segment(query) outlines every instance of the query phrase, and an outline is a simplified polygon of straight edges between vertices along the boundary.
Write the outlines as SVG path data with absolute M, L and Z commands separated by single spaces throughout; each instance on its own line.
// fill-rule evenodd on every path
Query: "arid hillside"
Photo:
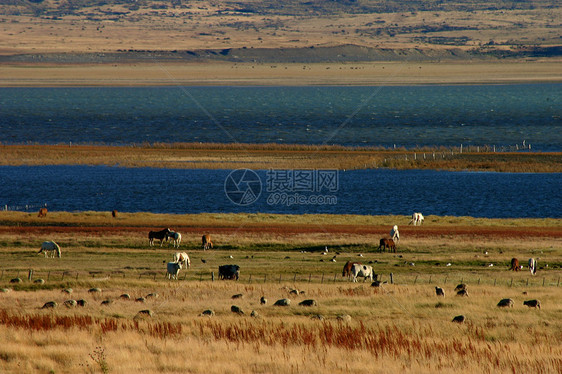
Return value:
M 531 58 L 559 56 L 561 52 L 560 31 L 561 10 L 558 2 L 550 0 L 508 2 L 504 1 L 392 1 L 372 0 L 296 1 L 249 0 L 231 1 L 142 0 L 136 1 L 108 0 L 1 0 L 0 5 L 0 54 L 3 62 L 104 62 L 119 61 L 121 56 L 131 59 L 170 60 L 219 60 L 249 62 L 324 62 L 467 59 L 518 57 Z

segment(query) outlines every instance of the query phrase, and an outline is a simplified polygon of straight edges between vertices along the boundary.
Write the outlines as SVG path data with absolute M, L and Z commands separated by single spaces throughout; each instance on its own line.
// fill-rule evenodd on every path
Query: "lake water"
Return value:
M 205 170 L 126 168 L 99 166 L 40 166 L 28 167 L 0 166 L 0 207 L 6 206 L 10 209 L 36 211 L 40 205 L 46 203 L 50 211 L 83 211 L 87 210 L 135 212 L 144 211 L 159 213 L 242 212 L 283 213 L 291 214 L 316 213 L 379 215 L 407 215 L 420 210 L 423 214 L 499 218 L 536 217 L 562 218 L 562 174 L 486 173 L 419 170 L 404 171 L 376 169 L 345 171 L 330 170 L 287 173 L 283 170 L 234 172 L 230 170 Z
M 0 143 L 91 143 L 120 144 L 166 142 L 216 142 L 332 144 L 393 147 L 481 145 L 495 145 L 500 149 L 525 142 L 537 151 L 562 151 L 562 131 L 561 108 L 562 84 L 530 84 L 524 85 L 416 86 L 392 87 L 130 87 L 48 88 L 0 88 Z

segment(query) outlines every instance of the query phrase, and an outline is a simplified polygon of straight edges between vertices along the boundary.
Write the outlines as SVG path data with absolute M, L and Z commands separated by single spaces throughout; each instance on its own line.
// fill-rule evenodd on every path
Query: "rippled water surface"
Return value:
M 327 188 L 299 189 L 289 186 L 271 189 L 271 180 L 266 171 L 257 171 L 257 180 L 261 187 L 258 198 L 245 206 L 236 204 L 225 191 L 231 170 L 203 170 L 128 168 L 96 166 L 45 166 L 23 167 L 0 166 L 0 204 L 15 210 L 24 210 L 27 204 L 32 211 L 45 202 L 50 210 L 67 211 L 109 211 L 115 209 L 126 212 L 196 213 L 207 212 L 318 213 L 386 215 L 391 214 L 408 215 L 418 210 L 425 214 L 498 218 L 523 217 L 548 217 L 561 218 L 562 196 L 562 174 L 477 173 L 418 170 L 403 171 L 374 169 L 350 171 L 335 171 L 336 183 Z M 288 205 L 290 198 L 297 194 L 308 198 L 314 196 L 327 198 L 310 204 L 310 199 Z M 249 187 L 240 182 L 239 186 L 243 192 Z M 326 197 L 336 197 L 332 201 Z
M 417 146 L 495 145 L 501 148 L 525 142 L 540 151 L 562 151 L 561 84 L 368 87 L 156 87 L 34 88 L 0 88 L 0 143 L 91 143 L 124 144 L 148 142 L 216 142 L 333 144 L 379 146 Z

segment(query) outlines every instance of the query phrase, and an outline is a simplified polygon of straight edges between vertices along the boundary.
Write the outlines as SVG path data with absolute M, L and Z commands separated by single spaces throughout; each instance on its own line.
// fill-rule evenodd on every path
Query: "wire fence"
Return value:
M 520 287 L 560 287 L 561 275 L 557 274 L 537 275 L 533 276 L 517 274 L 513 276 L 506 275 L 497 277 L 488 275 L 440 274 L 434 275 L 422 274 L 378 274 L 376 278 L 378 285 L 385 284 L 408 285 L 454 286 L 461 283 L 476 285 Z M 63 271 L 45 271 L 4 269 L 0 271 L 0 283 L 20 283 L 31 282 L 42 283 L 41 280 L 45 282 L 83 281 L 130 280 L 142 280 L 163 281 L 168 280 L 166 272 L 153 270 L 138 272 L 121 270 L 109 271 L 75 271 L 71 270 Z M 251 284 L 270 283 L 291 283 L 340 284 L 351 283 L 351 278 L 343 277 L 341 273 L 278 274 L 248 273 L 241 273 L 238 282 Z M 178 273 L 177 281 L 221 281 L 217 272 L 195 272 L 188 270 Z M 371 284 L 370 280 L 358 277 L 357 282 L 361 284 L 367 283 Z

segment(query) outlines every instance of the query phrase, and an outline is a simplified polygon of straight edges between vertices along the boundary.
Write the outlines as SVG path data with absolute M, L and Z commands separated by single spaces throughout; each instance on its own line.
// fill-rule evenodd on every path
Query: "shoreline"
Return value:
M 131 168 L 140 167 L 172 168 L 181 169 L 236 169 L 243 168 L 259 170 L 304 168 L 309 169 L 338 169 L 347 170 L 381 168 L 405 170 L 410 169 L 423 169 L 457 171 L 488 171 L 503 172 L 562 173 L 562 152 L 495 152 L 465 148 L 461 153 L 458 149 L 428 148 L 409 150 L 366 149 L 337 146 L 317 146 L 270 144 L 245 144 L 184 143 L 172 144 L 113 146 L 99 145 L 0 145 L 0 166 L 84 165 L 107 165 Z M 428 153 L 440 157 L 423 157 Z
M 371 86 L 440 85 L 520 84 L 545 84 L 562 83 L 561 62 L 557 59 L 544 60 L 492 61 L 398 62 L 292 63 L 258 63 L 198 62 L 181 63 L 175 62 L 141 62 L 82 64 L 78 63 L 66 64 L 38 63 L 2 63 L 0 73 L 0 87 L 92 87 L 179 86 Z

